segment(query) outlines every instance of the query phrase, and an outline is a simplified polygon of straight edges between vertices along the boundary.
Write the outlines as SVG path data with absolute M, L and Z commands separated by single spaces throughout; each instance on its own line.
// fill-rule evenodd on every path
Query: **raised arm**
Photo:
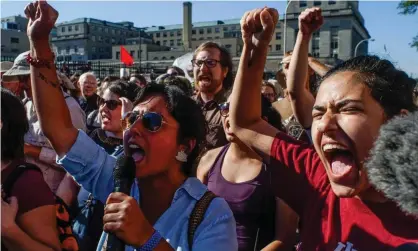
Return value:
M 309 8 L 302 12 L 299 17 L 299 32 L 297 36 L 296 42 L 291 59 L 286 83 L 287 85 L 289 96 L 291 100 L 292 109 L 299 123 L 306 128 L 310 128 L 312 123 L 312 110 L 315 100 L 309 89 L 305 87 L 308 77 L 308 60 L 309 42 L 313 32 L 319 28 L 323 23 L 323 19 L 320 8 Z
M 269 44 L 271 40 L 275 27 L 278 21 L 278 12 L 274 9 L 265 8 L 251 11 L 245 13 L 241 21 L 241 26 L 242 36 L 244 44 L 231 98 L 230 113 L 231 130 L 246 144 L 263 155 L 266 160 L 270 154 L 271 145 L 278 130 L 271 126 L 261 118 L 261 86 L 264 68 L 267 56 Z
M 49 140 L 59 156 L 63 155 L 69 150 L 76 140 L 78 132 L 72 123 L 70 114 L 62 93 L 56 73 L 56 69 L 54 63 L 54 56 L 49 45 L 49 35 L 58 17 L 58 12 L 51 7 L 46 1 L 38 1 L 28 5 L 24 11 L 29 20 L 27 31 L 30 43 L 30 56 L 40 63 L 31 63 L 31 79 L 34 102 L 42 131 Z
M 311 69 L 317 74 L 321 77 L 323 77 L 330 69 L 330 68 L 316 59 L 312 57 L 309 57 L 308 60 L 308 64 Z

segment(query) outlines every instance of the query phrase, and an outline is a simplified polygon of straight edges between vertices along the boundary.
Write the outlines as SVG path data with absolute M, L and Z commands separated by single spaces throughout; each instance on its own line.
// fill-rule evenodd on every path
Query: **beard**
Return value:
M 217 80 L 213 79 L 208 83 L 204 81 L 198 81 L 197 85 L 198 85 L 200 92 L 207 93 L 214 93 L 218 91 L 218 90 L 222 88 L 222 82 L 221 80 Z

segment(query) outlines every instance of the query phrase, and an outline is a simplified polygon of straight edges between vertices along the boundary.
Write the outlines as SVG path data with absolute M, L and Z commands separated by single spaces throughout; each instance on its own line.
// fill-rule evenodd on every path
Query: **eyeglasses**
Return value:
M 191 61 L 193 66 L 196 67 L 196 66 L 200 68 L 204 63 L 208 68 L 213 68 L 218 64 L 216 63 L 220 63 L 220 61 L 218 60 L 213 59 L 199 60 L 194 59 Z
M 121 120 L 122 120 L 122 127 L 124 130 L 128 129 L 134 125 L 137 120 L 142 120 L 142 124 L 148 131 L 152 132 L 156 132 L 160 130 L 162 126 L 163 123 L 169 125 L 164 119 L 161 114 L 154 112 L 149 112 L 143 113 L 143 114 L 137 111 L 132 111 L 134 112 L 129 112 L 125 114 Z
M 122 102 L 118 100 L 104 100 L 103 98 L 99 98 L 98 101 L 98 106 L 100 107 L 104 105 L 106 105 L 106 107 L 110 110 L 114 110 L 120 105 L 122 105 Z
M 229 102 L 224 102 L 226 103 L 223 103 L 219 105 L 219 109 L 221 114 L 221 116 L 225 117 L 228 116 L 229 112 Z

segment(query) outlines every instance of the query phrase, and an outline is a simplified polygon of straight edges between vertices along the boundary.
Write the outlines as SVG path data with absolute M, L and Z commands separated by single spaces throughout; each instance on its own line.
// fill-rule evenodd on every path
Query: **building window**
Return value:
M 120 59 L 120 52 L 118 50 L 116 53 L 116 59 Z
M 207 40 L 211 40 L 213 38 L 211 37 L 207 37 Z
M 19 38 L 13 37 L 10 38 L 10 43 L 13 43 L 11 44 L 15 43 L 19 43 Z
M 70 52 L 70 47 L 68 47 L 70 46 L 66 47 L 66 53 L 69 54 Z
M 160 33 L 155 33 L 155 37 L 158 38 L 160 37 Z
M 156 44 L 159 45 L 160 45 L 160 41 L 156 41 Z
M 226 43 L 225 48 L 229 49 L 233 47 L 232 46 L 231 44 L 227 44 Z
M 177 46 L 181 46 L 182 44 L 182 43 L 181 39 L 177 39 Z
M 61 30 L 61 32 L 65 32 L 65 27 L 62 27 Z
M 280 40 L 282 37 L 282 33 L 280 32 L 276 32 L 276 40 Z
M 299 1 L 299 7 L 302 8 L 307 6 L 307 1 Z
M 91 50 L 94 54 L 96 51 L 96 47 L 92 47 Z
M 207 28 L 207 34 L 211 34 L 212 32 L 212 28 Z
M 171 56 L 170 59 L 174 60 L 176 58 L 173 56 Z
M 276 46 L 276 51 L 280 51 L 281 49 L 281 44 L 276 44 L 275 48 Z
M 196 41 L 196 38 L 193 38 L 190 40 L 195 41 Z
M 131 58 L 132 57 L 134 57 L 135 51 L 130 51 Z
M 112 29 L 111 32 L 114 36 L 115 34 L 116 33 L 114 29 Z
M 72 30 L 72 26 L 68 26 L 68 31 L 71 32 Z
M 223 27 L 223 31 L 226 32 L 224 31 L 228 31 L 228 27 Z
M 111 39 L 112 44 L 115 44 L 116 42 L 114 38 Z
M 167 33 L 165 32 L 163 32 L 163 37 L 167 37 Z
M 141 58 L 141 56 L 142 50 L 138 50 L 137 53 L 137 57 L 140 58 Z
M 102 36 L 98 36 L 98 41 L 101 42 L 102 40 Z
M 108 33 L 109 33 L 109 29 L 107 28 L 105 28 L 105 32 Z
M 336 1 L 328 1 L 328 4 L 331 5 L 335 5 L 336 3 Z
M 93 35 L 91 38 L 91 39 L 94 43 L 96 41 L 96 37 Z
M 153 60 L 158 60 L 158 57 L 154 57 Z
M 231 30 L 233 31 L 236 30 L 236 26 L 231 26 Z
M 220 28 L 219 27 L 215 27 L 215 33 L 220 33 Z
M 320 6 L 321 5 L 321 1 L 314 1 L 314 6 Z
M 77 25 L 73 26 L 75 27 L 75 31 L 78 31 L 79 30 L 79 26 Z
M 204 29 L 199 29 L 199 34 L 204 34 Z
M 181 36 L 182 34 L 181 35 L 181 30 L 178 30 L 177 32 L 177 36 Z
M 170 37 L 173 37 L 174 36 L 174 32 L 170 32 Z
M 166 60 L 166 57 L 162 57 L 162 60 Z
M 78 53 L 78 46 L 74 46 L 74 52 L 77 53 Z
M 167 40 L 164 40 L 163 42 L 163 46 L 166 46 L 167 44 Z
M 220 39 L 220 37 L 218 36 L 216 36 L 215 39 Z
M 174 46 L 174 40 L 170 40 L 170 46 Z
M 196 34 L 196 30 L 194 28 L 192 31 L 193 36 L 194 35 Z
M 200 38 L 198 39 L 200 40 L 204 40 L 204 38 L 202 37 Z

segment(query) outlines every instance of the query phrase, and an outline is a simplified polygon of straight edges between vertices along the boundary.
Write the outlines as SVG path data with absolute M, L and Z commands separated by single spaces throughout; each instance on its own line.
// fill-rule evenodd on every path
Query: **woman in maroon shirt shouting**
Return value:
M 314 148 L 288 137 L 261 119 L 259 103 L 262 77 L 270 42 L 278 20 L 277 10 L 264 8 L 246 13 L 241 21 L 244 45 L 231 99 L 230 120 L 232 132 L 255 151 L 262 154 L 265 161 L 270 162 L 272 175 L 273 193 L 282 199 L 299 214 L 302 223 L 301 238 L 303 250 L 349 250 L 353 251 L 382 250 L 389 250 L 405 243 L 418 241 L 418 219 L 403 214 L 397 207 L 395 203 L 387 199 L 370 185 L 363 164 L 366 159 L 382 124 L 394 116 L 416 109 L 412 101 L 412 90 L 414 81 L 403 72 L 398 70 L 388 61 L 371 56 L 363 56 L 351 59 L 332 69 L 321 80 L 313 109 L 312 133 Z M 312 8 L 304 11 L 299 17 L 299 31 L 294 50 L 294 54 L 302 55 L 307 53 L 312 33 L 322 24 L 323 19 L 320 8 Z M 291 60 L 290 67 L 291 71 L 297 64 L 307 66 L 306 58 L 299 57 Z

